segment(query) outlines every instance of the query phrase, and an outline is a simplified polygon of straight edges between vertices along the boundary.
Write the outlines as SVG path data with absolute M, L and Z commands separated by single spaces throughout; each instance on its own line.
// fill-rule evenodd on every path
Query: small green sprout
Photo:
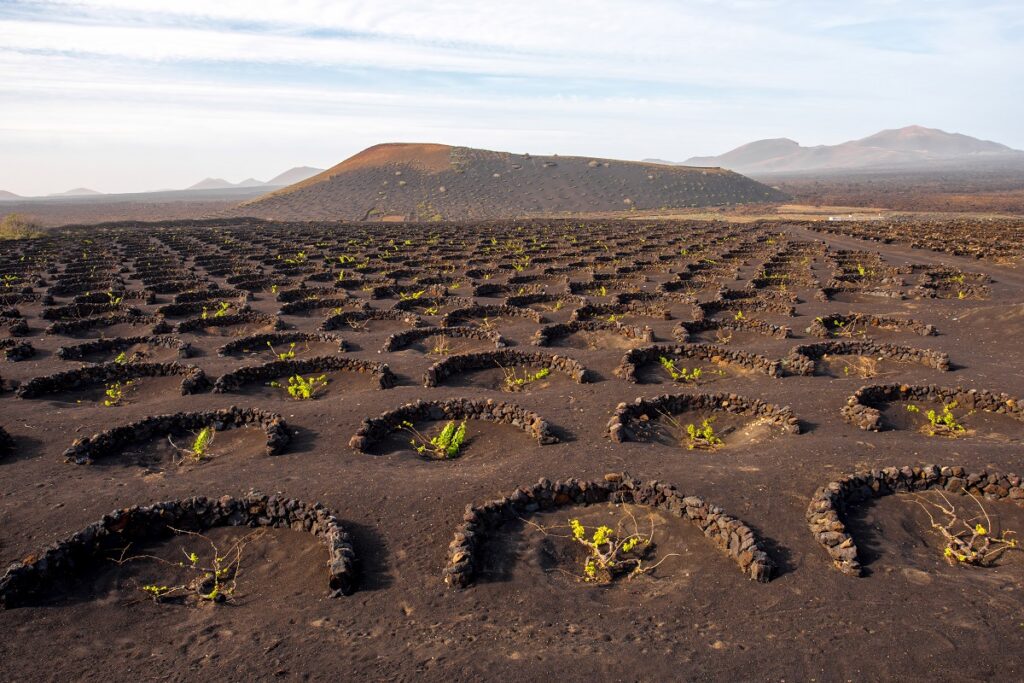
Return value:
M 402 421 L 401 428 L 413 434 L 410 443 L 419 454 L 426 455 L 438 459 L 449 459 L 458 457 L 464 445 L 466 437 L 466 419 L 457 424 L 453 420 L 447 422 L 437 435 L 428 437 L 419 432 L 410 421 Z
M 196 463 L 211 455 L 211 448 L 217 431 L 212 426 L 207 426 L 202 428 L 199 432 L 193 432 L 193 438 L 189 448 L 178 446 L 168 435 L 168 441 L 181 457 L 177 462 L 183 462 L 187 460 Z
M 156 601 L 160 601 L 164 597 L 173 589 L 168 586 L 164 586 L 153 584 L 146 584 L 141 587 L 141 590 Z
M 326 375 L 306 378 L 299 374 L 297 374 L 288 378 L 287 388 L 278 381 L 269 382 L 269 386 L 277 388 L 286 388 L 288 395 L 296 400 L 310 400 L 326 389 L 328 382 Z
M 202 602 L 221 603 L 228 601 L 235 596 L 244 548 L 254 539 L 261 537 L 266 533 L 266 529 L 258 529 L 237 540 L 223 553 L 210 538 L 199 533 L 168 527 L 171 531 L 205 541 L 209 547 L 210 560 L 204 560 L 198 551 L 182 549 L 184 561 L 173 562 L 153 555 L 143 555 L 123 556 L 113 561 L 120 565 L 136 561 L 150 561 L 169 568 L 179 574 L 185 573 L 190 579 L 175 585 L 167 585 L 161 582 L 152 582 L 141 585 L 138 590 L 154 601 L 160 603 L 172 598 L 184 599 L 189 595 Z
M 270 341 L 267 341 L 267 345 L 276 358 L 281 361 L 294 359 L 296 355 L 295 348 L 296 344 L 295 342 L 291 342 L 287 351 L 283 352 L 279 352 L 275 349 Z
M 210 426 L 205 427 L 196 435 L 192 445 L 191 452 L 195 455 L 196 459 L 201 459 L 207 455 L 212 444 L 215 432 Z
M 933 409 L 929 409 L 925 415 L 929 424 L 925 427 L 925 431 L 931 435 L 941 435 L 953 437 L 959 436 L 966 433 L 966 429 L 958 420 L 952 410 L 957 407 L 958 403 L 954 401 L 944 405 L 942 411 L 938 412 Z
M 590 532 L 577 518 L 569 521 L 570 538 L 586 550 L 587 555 L 583 562 L 583 581 L 590 583 L 610 583 L 620 577 L 631 578 L 651 571 L 662 562 L 647 566 L 643 560 L 653 547 L 653 516 L 651 522 L 651 532 L 648 536 L 640 535 L 635 518 L 629 514 L 634 529 L 632 533 L 624 533 L 621 522 L 616 530 L 606 525 L 599 525 Z M 546 529 L 538 525 L 533 525 L 541 531 L 547 533 Z
M 119 381 L 106 385 L 104 393 L 105 397 L 103 405 L 107 407 L 113 407 L 123 405 L 125 397 L 125 393 L 133 384 L 133 380 L 129 380 L 123 383 Z
M 683 383 L 696 383 L 700 378 L 702 374 L 702 369 L 698 367 L 689 370 L 685 367 L 681 368 L 677 367 L 675 362 L 665 356 L 659 356 L 659 362 L 669 375 L 673 381 Z
M 504 386 L 507 391 L 519 391 L 534 383 L 546 378 L 550 375 L 550 368 L 541 368 L 535 372 L 524 371 L 524 375 L 520 376 L 515 368 L 502 368 L 504 375 Z
M 688 424 L 686 428 L 686 432 L 688 437 L 687 448 L 692 450 L 694 449 L 713 450 L 725 444 L 720 437 L 716 434 L 712 426 L 713 418 L 705 418 L 699 426 L 692 423 Z
M 438 334 L 431 338 L 428 353 L 432 355 L 445 356 L 450 355 L 453 351 L 450 340 L 444 335 Z
M 925 510 L 929 518 L 931 528 L 940 534 L 944 540 L 943 557 L 952 565 L 962 564 L 979 567 L 992 567 L 1000 556 L 1008 551 L 1021 549 L 1013 531 L 1004 531 L 1000 533 L 993 531 L 992 521 L 979 498 L 970 492 L 966 492 L 975 502 L 985 520 L 984 524 L 959 517 L 955 507 L 944 493 L 939 492 L 942 504 L 927 499 L 919 494 L 915 495 L 915 502 Z M 945 518 L 942 522 L 937 521 L 932 509 L 942 513 Z
M 217 303 L 217 308 L 211 312 L 206 306 L 203 306 L 201 315 L 201 319 L 205 320 L 211 317 L 216 318 L 221 318 L 226 316 L 231 308 L 231 304 L 228 302 L 222 301 Z

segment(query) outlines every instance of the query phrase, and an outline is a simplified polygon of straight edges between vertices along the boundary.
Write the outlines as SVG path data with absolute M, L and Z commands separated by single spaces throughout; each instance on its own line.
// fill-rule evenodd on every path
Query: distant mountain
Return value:
M 95 196 L 105 194 L 100 192 L 86 188 L 81 187 L 68 190 L 64 192 L 57 193 L 53 193 L 47 196 L 54 197 L 74 197 Z
M 220 178 L 207 178 L 185 189 L 187 190 L 207 190 L 237 188 L 268 187 L 282 187 L 305 180 L 323 171 L 323 169 L 308 167 L 295 167 L 284 172 L 265 182 L 250 177 L 238 183 L 233 183 Z
M 682 163 L 686 165 L 701 166 L 714 166 L 719 165 L 725 168 L 756 168 L 767 163 L 782 159 L 788 159 L 806 149 L 810 151 L 818 148 L 803 148 L 797 142 L 787 138 L 780 138 L 756 141 L 737 148 L 718 157 L 695 157 Z
M 0 201 L 7 200 L 11 200 L 22 199 L 19 195 L 11 192 L 0 190 Z
M 325 170 L 306 166 L 301 166 L 290 169 L 276 176 L 265 183 L 268 186 L 286 186 L 303 181 L 324 171 Z
M 787 195 L 733 172 L 720 169 L 697 169 L 638 162 L 579 157 L 537 156 L 433 144 L 391 143 L 373 146 L 319 174 L 244 203 L 235 209 L 234 215 L 293 220 L 331 219 L 354 220 L 454 220 L 707 206 L 785 200 Z
M 940 158 L 948 158 L 970 155 L 1013 153 L 1017 151 L 1003 144 L 979 139 L 959 133 L 948 133 L 941 130 L 915 126 L 910 126 L 899 129 L 884 130 L 856 142 L 863 147 L 883 149 L 896 152 L 918 153 Z
M 223 189 L 235 187 L 235 185 L 223 179 L 217 178 L 207 178 L 185 189 L 187 190 L 200 190 Z
M 904 128 L 885 130 L 865 138 L 830 146 L 824 145 L 805 147 L 788 138 L 768 139 L 749 143 L 718 156 L 689 158 L 682 164 L 687 166 L 720 167 L 747 174 L 791 173 L 807 171 L 889 169 L 924 170 L 959 162 L 979 162 L 1024 161 L 1024 153 L 1001 144 L 964 135 L 918 126 L 909 126 Z

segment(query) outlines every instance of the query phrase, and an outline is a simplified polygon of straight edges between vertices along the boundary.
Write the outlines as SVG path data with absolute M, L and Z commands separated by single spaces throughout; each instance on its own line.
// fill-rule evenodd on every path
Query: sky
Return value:
M 31 197 L 83 186 L 109 193 L 186 187 L 206 177 L 267 179 L 293 166 L 329 167 L 372 144 L 391 141 L 436 142 L 524 153 L 678 160 L 721 153 L 755 139 L 786 136 L 805 144 L 832 144 L 915 123 L 1024 147 L 1024 3 L 1020 0 L 579 0 L 454 1 L 184 0 L 0 0 L 0 189 Z

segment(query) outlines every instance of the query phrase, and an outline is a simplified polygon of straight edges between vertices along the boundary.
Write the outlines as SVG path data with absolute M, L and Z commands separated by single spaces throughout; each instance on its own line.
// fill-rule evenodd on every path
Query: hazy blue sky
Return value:
M 831 144 L 914 122 L 1024 147 L 1024 0 L 940 0 L 724 0 L 644 1 L 576 0 L 319 2 L 312 0 L 0 0 L 0 188 L 29 196 L 85 185 L 106 192 L 184 187 L 206 176 L 265 179 L 295 165 L 329 166 L 371 144 L 384 141 L 429 141 L 523 152 L 676 159 L 721 152 L 752 139 L 786 136 L 807 144 Z

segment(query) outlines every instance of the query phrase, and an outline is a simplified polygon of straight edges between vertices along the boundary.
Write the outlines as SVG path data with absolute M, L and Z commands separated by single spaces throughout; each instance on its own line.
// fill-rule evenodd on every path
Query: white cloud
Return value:
M 590 1 L 526 0 L 517 3 L 425 2 L 277 2 L 173 0 L 51 0 L 0 5 L 0 148 L 39 172 L 11 163 L 0 169 L 0 189 L 42 193 L 90 183 L 108 190 L 187 184 L 204 175 L 270 175 L 294 164 L 330 164 L 366 145 L 389 139 L 418 139 L 530 151 L 677 158 L 720 151 L 758 137 L 790 136 L 810 144 L 835 142 L 906 123 L 934 124 L 1024 147 L 1019 124 L 1024 105 L 1014 89 L 1024 78 L 1023 46 L 1003 29 L 1024 21 L 1021 6 L 1008 2 L 862 0 L 833 6 L 807 0 Z M 145 152 L 146 165 L 132 157 Z

